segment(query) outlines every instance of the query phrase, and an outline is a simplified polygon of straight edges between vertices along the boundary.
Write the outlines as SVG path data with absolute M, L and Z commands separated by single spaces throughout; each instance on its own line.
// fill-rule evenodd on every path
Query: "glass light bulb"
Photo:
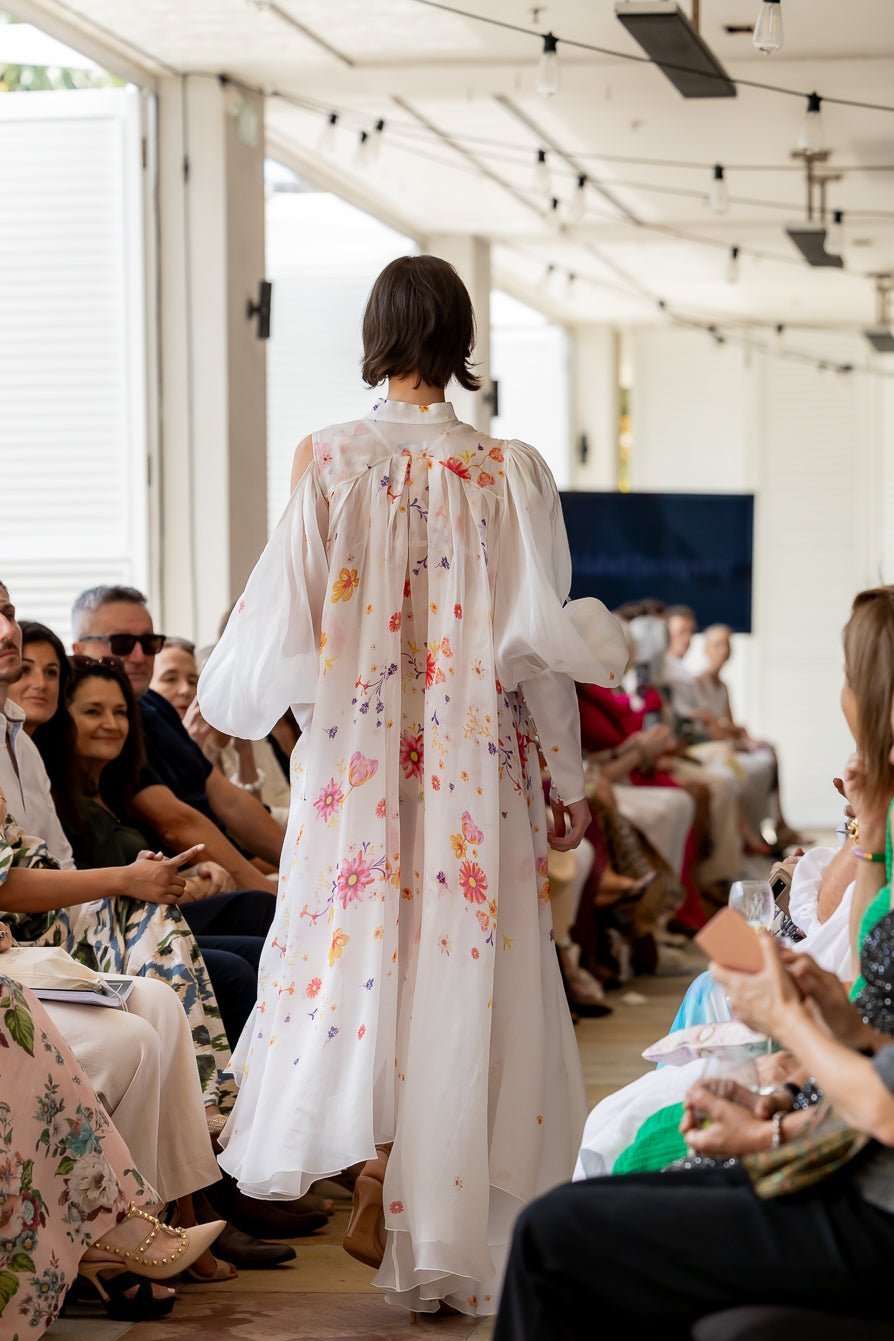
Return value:
M 739 274 L 739 254 L 740 250 L 738 246 L 733 246 L 730 250 L 727 262 L 726 275 L 727 282 L 732 284 L 738 280 Z
M 783 340 L 785 329 L 784 325 L 780 323 L 775 326 L 771 342 L 771 353 L 778 356 L 783 351 Z
M 800 134 L 798 147 L 804 153 L 819 153 L 825 148 L 825 140 L 821 109 L 821 99 L 818 94 L 812 92 L 807 101 L 807 110 Z
M 783 44 L 783 33 L 781 0 L 762 0 L 761 8 L 758 19 L 754 29 L 753 42 L 754 47 L 765 54 L 770 54 L 780 49 Z
M 714 214 L 723 214 L 729 209 L 729 196 L 723 167 L 716 164 L 714 171 L 709 194 L 709 205 Z
M 320 152 L 327 155 L 331 155 L 334 151 L 336 146 L 336 134 L 338 122 L 338 114 L 333 112 L 329 114 L 319 138 L 318 148 Z
M 825 248 L 828 253 L 838 256 L 842 256 L 844 251 L 844 239 L 843 216 L 842 211 L 834 211 L 832 215 L 832 221 L 827 230 Z
M 365 167 L 368 161 L 370 134 L 365 130 L 361 130 L 358 140 L 357 147 L 355 152 L 354 161 L 356 168 Z
M 543 96 L 552 96 L 559 92 L 560 84 L 560 72 L 557 51 L 557 40 L 552 33 L 547 33 L 543 40 L 543 49 L 539 61 L 535 85 L 537 93 Z
M 577 186 L 569 203 L 568 210 L 568 218 L 571 223 L 580 223 L 584 218 L 586 202 L 586 191 L 587 179 L 582 174 L 577 181 Z
M 551 194 L 550 178 L 545 149 L 539 149 L 537 153 L 537 157 L 534 172 L 534 189 L 549 198 Z
M 374 162 L 379 159 L 382 145 L 385 123 L 383 119 L 379 119 L 375 124 L 373 131 L 369 137 L 367 148 L 367 156 L 368 160 Z

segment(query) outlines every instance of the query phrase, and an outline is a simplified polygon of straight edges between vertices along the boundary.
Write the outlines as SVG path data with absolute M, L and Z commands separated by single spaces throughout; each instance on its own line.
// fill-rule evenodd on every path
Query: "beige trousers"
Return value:
M 137 977 L 125 1010 L 51 1001 L 42 1003 L 76 1056 L 133 1156 L 135 1167 L 167 1202 L 215 1182 L 221 1176 L 212 1149 L 188 1020 L 176 993 L 162 981 Z
M 672 774 L 683 781 L 692 781 L 707 786 L 710 794 L 710 826 L 713 848 L 710 856 L 698 866 L 697 875 L 700 881 L 709 884 L 719 881 L 734 881 L 742 875 L 743 849 L 738 820 L 739 793 L 735 780 L 721 772 L 715 772 L 709 767 L 679 758 L 674 761 Z

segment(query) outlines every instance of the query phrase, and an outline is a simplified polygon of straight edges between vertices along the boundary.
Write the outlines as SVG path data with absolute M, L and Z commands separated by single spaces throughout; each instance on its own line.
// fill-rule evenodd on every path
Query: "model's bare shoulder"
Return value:
M 313 459 L 313 437 L 309 435 L 298 444 L 294 454 L 290 488 L 292 493 Z

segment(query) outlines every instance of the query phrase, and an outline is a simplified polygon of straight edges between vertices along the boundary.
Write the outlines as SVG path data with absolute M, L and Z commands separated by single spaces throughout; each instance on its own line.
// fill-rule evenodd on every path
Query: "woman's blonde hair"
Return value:
M 878 806 L 887 805 L 894 793 L 894 768 L 889 760 L 892 747 L 892 705 L 894 701 L 894 586 L 889 585 L 866 590 L 858 594 L 853 603 L 851 615 L 843 634 L 846 675 L 856 701 L 857 743 L 867 775 L 867 786 L 871 801 Z

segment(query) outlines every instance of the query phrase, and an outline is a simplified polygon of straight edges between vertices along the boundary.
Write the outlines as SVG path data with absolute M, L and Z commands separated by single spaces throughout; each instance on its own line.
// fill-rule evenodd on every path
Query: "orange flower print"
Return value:
M 333 932 L 329 951 L 328 960 L 330 968 L 334 967 L 335 962 L 342 957 L 343 951 L 350 938 L 340 927 Z
M 451 457 L 441 463 L 444 468 L 454 473 L 464 480 L 470 480 L 471 476 L 468 468 L 459 458 Z
M 487 455 L 493 460 L 497 462 L 502 463 L 504 459 L 504 455 L 502 449 L 498 447 L 492 447 Z
M 477 479 L 477 483 L 479 487 L 484 487 L 489 486 L 495 483 L 494 477 L 488 472 L 484 470 L 480 470 Z
M 451 835 L 450 842 L 455 855 L 460 860 L 465 856 L 467 848 L 465 840 L 461 835 L 456 834 Z
M 441 789 L 441 782 L 440 778 L 437 774 L 433 774 L 431 778 L 431 785 L 433 790 L 438 791 Z
M 318 977 L 314 977 L 307 985 L 305 990 L 306 996 L 310 999 L 314 999 L 319 993 L 322 987 L 322 980 Z
M 476 911 L 476 917 L 483 932 L 487 932 L 489 928 L 489 914 L 483 908 Z
M 386 802 L 385 798 L 381 798 L 377 803 L 375 809 L 375 814 L 377 818 L 381 819 L 385 818 L 386 812 Z
M 389 622 L 389 631 L 396 632 L 401 629 L 402 617 L 401 612 L 396 612 L 391 615 Z
M 470 953 L 473 960 L 478 960 L 480 957 L 480 953 L 476 947 L 472 947 Z
M 378 761 L 364 756 L 361 752 L 357 751 L 351 756 L 348 772 L 348 777 L 351 787 L 357 788 L 373 777 L 378 770 Z
M 440 641 L 440 648 L 443 656 L 449 659 L 453 658 L 453 653 L 452 646 L 448 637 L 443 637 Z
M 399 758 L 400 765 L 404 771 L 405 779 L 415 778 L 422 777 L 424 762 L 424 743 L 422 734 L 416 734 L 412 732 L 404 732 L 401 738 Z
M 454 604 L 454 617 L 459 620 L 463 618 L 463 608 L 461 603 Z
M 329 782 L 323 789 L 313 804 L 320 818 L 327 823 L 331 821 L 337 813 L 345 798 L 341 788 L 332 777 Z
M 343 907 L 346 911 L 350 903 L 361 899 L 365 888 L 374 883 L 375 875 L 370 866 L 364 859 L 361 854 L 356 857 L 346 859 L 339 871 L 337 882 L 337 896 L 341 899 Z
M 461 822 L 463 835 L 469 844 L 474 845 L 482 843 L 484 837 L 483 833 L 474 823 L 469 812 L 463 812 Z
M 394 1215 L 401 1215 L 404 1211 L 404 1205 L 402 1201 L 398 1200 L 394 1200 L 389 1205 L 389 1212 Z
M 484 871 L 476 862 L 464 861 L 460 867 L 459 876 L 459 884 L 464 897 L 471 903 L 484 903 L 488 884 Z
M 350 601 L 359 584 L 358 570 L 354 568 L 350 569 L 343 567 L 340 571 L 339 576 L 333 584 L 331 599 L 333 603 Z

